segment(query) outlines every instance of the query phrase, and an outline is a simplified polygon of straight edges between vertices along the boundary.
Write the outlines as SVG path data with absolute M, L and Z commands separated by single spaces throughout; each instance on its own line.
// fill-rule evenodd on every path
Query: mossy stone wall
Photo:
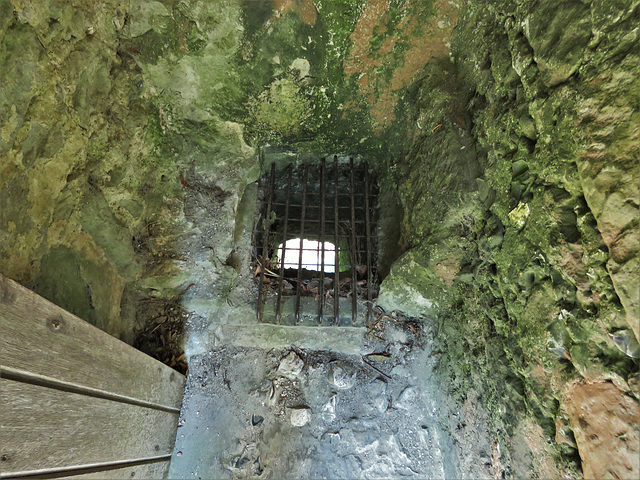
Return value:
M 439 325 L 443 372 L 450 372 L 452 394 L 462 402 L 473 392 L 482 391 L 482 403 L 488 409 L 496 442 L 510 444 L 502 462 L 512 474 L 517 473 L 517 429 L 529 423 L 543 426 L 538 448 L 557 460 L 553 476 L 579 468 L 576 448 L 588 450 L 565 434 L 569 425 L 567 387 L 575 382 L 603 378 L 613 382 L 622 394 L 640 400 L 638 361 L 640 249 L 638 241 L 640 166 L 638 127 L 640 45 L 637 32 L 640 9 L 637 2 L 490 2 L 466 3 L 452 37 L 452 58 L 429 62 L 421 80 L 407 93 L 405 127 L 412 135 L 402 157 L 391 160 L 389 168 L 405 211 L 401 245 L 408 250 L 382 285 L 382 297 L 402 298 L 405 282 L 424 285 L 419 295 L 440 307 L 430 318 Z M 550 472 L 544 455 L 530 460 L 539 473 Z M 403 265 L 418 254 L 423 260 L 408 273 Z M 571 423 L 576 432 L 583 427 Z
M 183 304 L 203 318 L 215 317 L 222 321 L 253 313 L 248 293 L 239 286 L 248 272 L 247 252 L 255 181 L 261 171 L 260 146 L 295 155 L 360 154 L 377 168 L 384 207 L 399 219 L 382 218 L 384 258 L 399 260 L 382 266 L 381 304 L 431 321 L 438 332 L 434 353 L 440 356 L 443 381 L 458 405 L 486 408 L 495 445 L 503 445 L 501 465 L 517 476 L 534 468 L 540 476 L 575 475 L 584 446 L 571 414 L 573 384 L 591 379 L 612 382 L 625 398 L 640 399 L 637 363 L 639 329 L 639 201 L 640 4 L 634 0 L 399 2 L 394 0 L 206 1 L 186 0 L 96 2 L 0 0 L 0 271 L 122 339 L 133 343 L 136 332 L 152 321 L 150 303 Z M 532 433 L 528 444 L 518 430 Z

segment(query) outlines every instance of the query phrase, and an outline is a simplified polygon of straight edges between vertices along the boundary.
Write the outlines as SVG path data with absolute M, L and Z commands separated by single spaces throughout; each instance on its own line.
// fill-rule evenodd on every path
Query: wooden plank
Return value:
M 0 453 L 3 474 L 23 472 L 127 460 L 137 460 L 170 454 L 173 448 L 177 426 L 178 414 L 58 390 L 4 379 L 0 379 L 0 415 L 2 419 Z
M 82 480 L 93 479 L 97 480 L 152 479 L 167 479 L 170 465 L 170 457 L 150 461 L 145 463 L 128 465 L 120 464 L 103 464 L 86 468 L 80 468 L 72 470 L 50 470 L 46 473 L 33 474 L 27 472 L 25 476 L 17 476 L 12 473 L 4 474 L 0 472 L 0 478 L 9 480 L 10 479 L 42 480 L 46 479 L 67 480 Z
M 54 477 L 60 480 L 103 480 L 107 479 L 112 480 L 126 480 L 149 479 L 162 479 L 167 477 L 170 463 L 169 460 L 142 465 L 138 465 L 121 468 L 104 470 L 90 473 L 82 473 L 78 475 L 70 475 L 59 477 Z
M 67 469 L 52 469 L 45 472 L 43 469 L 40 473 L 26 472 L 22 475 L 13 473 L 4 473 L 0 472 L 0 479 L 9 479 L 43 480 L 47 479 L 66 480 L 80 480 L 93 479 L 97 480 L 136 479 L 167 479 L 170 466 L 170 457 L 165 455 L 158 459 L 151 459 L 145 463 L 127 464 L 102 464 L 87 466 L 80 466 L 71 470 Z
M 30 372 L 63 381 L 174 408 L 180 408 L 184 385 L 184 376 L 165 365 L 95 327 L 0 274 L 0 366 Z

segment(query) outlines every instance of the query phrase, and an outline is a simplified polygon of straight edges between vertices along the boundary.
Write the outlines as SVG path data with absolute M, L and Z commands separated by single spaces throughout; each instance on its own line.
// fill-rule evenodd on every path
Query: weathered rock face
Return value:
M 640 405 L 611 383 L 602 381 L 590 382 L 581 381 L 569 383 L 565 396 L 566 407 L 572 424 L 580 427 L 575 429 L 575 436 L 582 461 L 584 478 L 637 478 L 640 471 Z
M 253 177 L 247 173 L 256 163 L 255 151 L 243 139 L 241 125 L 215 116 L 222 107 L 211 92 L 226 70 L 226 63 L 237 51 L 243 28 L 238 3 L 190 9 L 183 15 L 176 2 L 111 2 L 106 6 L 99 2 L 1 2 L 2 67 L 0 164 L 0 270 L 59 304 L 127 342 L 134 342 L 134 330 L 143 326 L 149 299 L 173 299 L 191 284 L 184 261 L 182 235 L 189 224 L 185 218 L 202 198 L 225 219 L 220 242 L 226 246 L 232 243 L 233 215 L 243 188 Z M 198 197 L 185 209 L 183 191 L 198 187 Z
M 256 148 L 261 142 L 299 142 L 302 150 L 351 149 L 348 145 L 377 150 L 383 142 L 371 130 L 387 124 L 403 88 L 418 74 L 430 57 L 410 54 L 430 37 L 442 46 L 455 21 L 455 8 L 447 6 L 437 18 L 431 18 L 430 3 L 407 7 L 383 2 L 346 2 L 331 0 L 276 3 L 233 0 L 212 3 L 170 0 L 157 3 L 137 0 L 111 3 L 2 0 L 1 8 L 2 70 L 0 155 L 0 270 L 111 333 L 131 342 L 137 314 L 144 308 L 143 300 L 178 297 L 193 281 L 184 231 L 194 231 L 190 220 L 208 204 L 208 219 L 195 226 L 200 233 L 206 222 L 211 230 L 207 269 L 228 279 L 236 274 L 226 263 L 234 248 L 234 223 L 244 188 L 258 176 Z M 376 11 L 385 27 L 372 30 L 377 20 Z M 368 84 L 361 81 L 362 75 L 372 76 Z M 370 118 L 370 109 L 380 112 Z
M 129 343 L 155 317 L 181 324 L 181 307 L 226 321 L 252 312 L 251 294 L 237 286 L 248 273 L 248 238 L 251 227 L 253 184 L 262 167 L 258 148 L 266 143 L 291 153 L 305 152 L 362 154 L 378 168 L 383 202 L 399 197 L 400 246 L 391 238 L 380 239 L 388 259 L 397 258 L 381 290 L 381 305 L 433 321 L 439 340 L 434 349 L 446 389 L 469 421 L 452 416 L 451 434 L 472 450 L 460 452 L 461 472 L 473 477 L 478 458 L 485 458 L 493 475 L 574 476 L 582 464 L 585 475 L 603 473 L 601 455 L 618 447 L 621 466 L 636 474 L 633 421 L 640 395 L 637 367 L 639 323 L 640 89 L 640 4 L 634 0 L 447 2 L 379 0 L 167 1 L 79 2 L 0 0 L 0 271 Z M 593 411 L 593 421 L 580 422 L 583 389 L 596 388 L 627 412 L 615 420 L 612 411 Z M 608 422 L 623 422 L 628 440 L 594 441 Z M 486 441 L 475 441 L 474 430 L 486 432 Z M 388 231 L 397 219 L 382 219 Z M 186 349 L 200 349 L 195 337 Z
M 403 158 L 390 162 L 404 210 L 403 247 L 424 260 L 409 277 L 411 285 L 423 285 L 417 306 L 426 298 L 442 307 L 438 311 L 445 371 L 450 371 L 454 393 L 465 399 L 471 391 L 481 390 L 497 443 L 501 444 L 505 471 L 515 474 L 524 460 L 516 458 L 515 426 L 529 416 L 543 428 L 544 436 L 560 443 L 541 441 L 542 453 L 529 459 L 534 469 L 550 472 L 543 464 L 544 455 L 560 455 L 559 469 L 573 470 L 576 441 L 586 475 L 605 474 L 597 452 L 607 451 L 630 468 L 619 478 L 633 478 L 637 447 L 591 438 L 575 415 L 567 415 L 574 389 L 565 394 L 565 382 L 582 378 L 611 380 L 623 404 L 638 406 L 637 361 L 632 358 L 638 335 L 639 218 L 638 107 L 640 46 L 636 28 L 640 12 L 637 2 L 569 2 L 565 4 L 517 2 L 469 3 L 462 9 L 459 25 L 452 37 L 452 59 L 428 64 L 424 76 L 405 101 L 411 111 L 405 127 L 414 134 Z M 403 297 L 405 290 L 401 259 L 383 284 L 382 297 Z M 602 423 L 621 422 L 612 411 L 597 412 Z M 630 416 L 624 416 L 625 428 L 634 431 Z M 575 430 L 575 442 L 566 426 Z M 412 279 L 420 271 L 423 280 Z
M 2 50 L 0 165 L 0 267 L 5 274 L 20 281 L 114 334 L 132 340 L 132 331 L 122 323 L 131 313 L 121 312 L 121 301 L 129 283 L 140 274 L 145 260 L 136 260 L 131 240 L 132 233 L 144 229 L 140 219 L 156 213 L 162 203 L 138 190 L 153 183 L 153 173 L 145 177 L 156 157 L 143 147 L 149 132 L 147 125 L 148 107 L 140 98 L 142 79 L 135 65 L 119 48 L 118 39 L 124 28 L 127 10 L 123 3 L 113 2 L 106 5 L 83 2 L 41 3 L 4 1 L 0 3 Z

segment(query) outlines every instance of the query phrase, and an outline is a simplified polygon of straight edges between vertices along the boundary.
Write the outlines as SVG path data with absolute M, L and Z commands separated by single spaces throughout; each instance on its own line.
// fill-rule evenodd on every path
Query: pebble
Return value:
M 367 394 L 374 409 L 381 413 L 385 412 L 387 410 L 389 402 L 386 393 L 387 384 L 384 380 L 376 379 L 369 385 Z
M 396 403 L 397 407 L 399 408 L 408 410 L 415 406 L 415 402 L 417 397 L 415 390 L 411 387 L 406 387 L 401 393 Z
M 296 353 L 292 351 L 280 362 L 278 369 L 278 373 L 284 376 L 291 377 L 297 377 L 301 372 L 304 366 L 304 362 Z
M 261 416 L 256 414 L 253 414 L 252 417 L 251 422 L 253 426 L 257 426 L 257 427 L 261 426 L 264 420 L 264 417 Z
M 300 427 L 306 425 L 311 419 L 311 414 L 310 409 L 306 408 L 292 408 L 290 411 L 290 421 L 293 426 Z
M 330 382 L 334 384 L 337 388 L 344 389 L 348 389 L 354 386 L 356 377 L 356 373 L 353 369 L 346 365 L 339 362 L 333 362 L 329 368 L 329 378 Z
M 323 406 L 321 415 L 323 420 L 326 422 L 331 422 L 335 419 L 336 415 L 335 411 L 337 402 L 337 396 L 333 395 L 329 401 Z

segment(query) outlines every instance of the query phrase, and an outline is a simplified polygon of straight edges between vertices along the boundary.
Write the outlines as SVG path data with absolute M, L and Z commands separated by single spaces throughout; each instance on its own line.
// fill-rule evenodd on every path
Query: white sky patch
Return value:
M 285 249 L 284 268 L 293 268 L 297 269 L 299 266 L 299 258 L 300 250 L 302 247 L 302 268 L 309 270 L 318 271 L 322 271 L 322 244 L 318 241 L 296 238 L 285 241 Z M 335 272 L 336 256 L 335 245 L 329 242 L 324 242 L 324 272 L 331 273 Z M 282 244 L 278 248 L 277 253 L 278 265 L 281 261 L 282 257 Z

